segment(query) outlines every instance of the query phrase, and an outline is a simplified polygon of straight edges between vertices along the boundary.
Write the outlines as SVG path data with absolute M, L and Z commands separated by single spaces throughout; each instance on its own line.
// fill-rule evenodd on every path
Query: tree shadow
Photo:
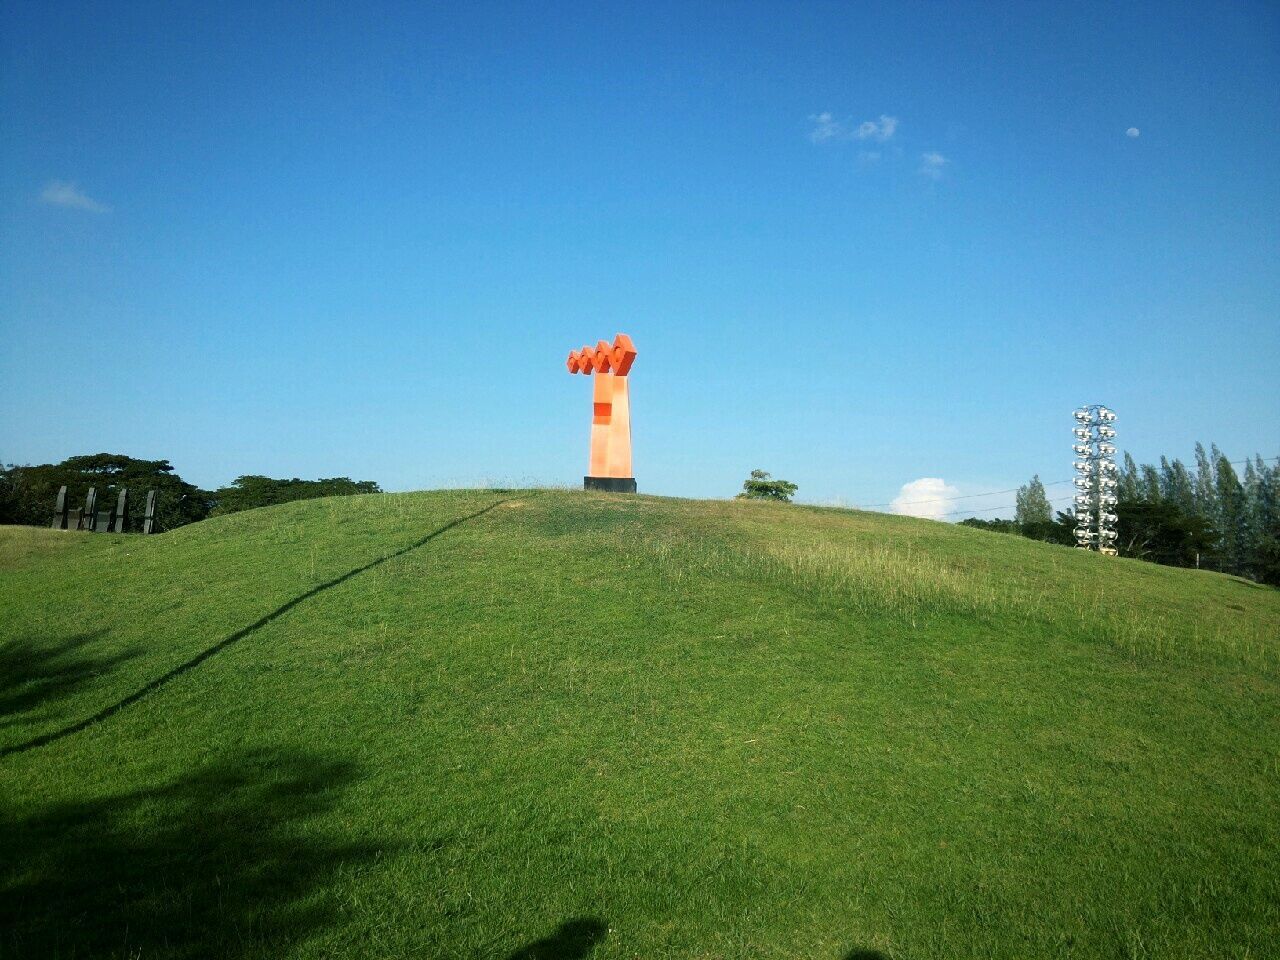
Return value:
M 26 723 L 48 716 L 56 702 L 73 694 L 97 676 L 138 655 L 138 649 L 134 648 L 106 656 L 92 655 L 84 649 L 104 635 L 105 629 L 76 635 L 53 644 L 26 638 L 9 641 L 0 646 L 0 728 Z M 32 717 L 31 712 L 41 710 L 42 714 Z
M 562 923 L 552 935 L 527 944 L 509 955 L 505 960 L 585 960 L 607 933 L 607 925 L 598 918 L 588 917 L 569 920 Z
M 251 952 L 281 955 L 335 917 L 333 905 L 323 891 L 326 880 L 340 868 L 370 860 L 382 848 L 369 843 L 323 836 L 314 825 L 356 775 L 352 764 L 302 752 L 254 751 L 220 762 L 168 784 L 89 800 L 56 803 L 27 816 L 0 808 L 0 832 L 5 849 L 0 861 L 0 956 L 161 956 L 179 958 L 237 955 Z

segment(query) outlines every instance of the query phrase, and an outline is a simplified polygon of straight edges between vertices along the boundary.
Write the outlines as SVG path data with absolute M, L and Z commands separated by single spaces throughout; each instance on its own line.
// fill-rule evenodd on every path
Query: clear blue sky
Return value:
M 1198 438 L 1237 456 L 1280 453 L 1280 9 L 1274 4 L 868 4 L 733 3 L 341 5 L 8 2 L 0 16 L 0 459 L 36 463 L 99 450 L 170 459 L 186 479 L 212 487 L 243 473 L 375 479 L 391 490 L 501 482 L 580 484 L 586 468 L 590 384 L 563 369 L 568 350 L 625 330 L 639 350 L 631 381 L 636 475 L 644 493 L 729 496 L 755 466 L 797 482 L 806 501 L 882 504 L 922 477 L 965 495 L 1070 475 L 1070 410 L 1079 402 L 1104 401 L 1118 410 L 1121 444 L 1140 460 L 1189 453 Z

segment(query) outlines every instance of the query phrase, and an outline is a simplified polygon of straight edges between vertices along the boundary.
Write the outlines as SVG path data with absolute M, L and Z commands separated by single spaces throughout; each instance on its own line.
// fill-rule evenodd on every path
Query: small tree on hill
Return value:
M 1036 474 L 1028 484 L 1018 488 L 1016 499 L 1015 523 L 1024 526 L 1051 523 L 1053 518 L 1051 507 L 1043 483 Z
M 752 499 L 773 500 L 783 502 L 790 502 L 798 488 L 797 484 L 782 480 L 771 479 L 771 475 L 764 470 L 752 470 L 750 478 L 744 482 L 743 491 L 737 495 L 737 499 Z

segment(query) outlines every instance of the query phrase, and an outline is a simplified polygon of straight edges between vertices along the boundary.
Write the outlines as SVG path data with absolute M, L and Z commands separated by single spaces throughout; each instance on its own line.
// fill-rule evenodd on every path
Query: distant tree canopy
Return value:
M 1207 451 L 1197 443 L 1195 470 L 1190 470 L 1180 461 L 1162 457 L 1159 464 L 1138 465 L 1127 453 L 1117 479 L 1117 551 L 1122 555 L 1168 565 L 1212 569 L 1280 586 L 1280 460 L 1267 461 L 1258 456 L 1245 462 L 1243 477 L 1215 444 Z M 1044 516 L 1050 506 L 1037 476 L 1018 491 L 1015 520 L 963 520 L 962 525 L 1011 533 L 1067 545 L 1074 544 L 1074 511 L 1060 512 L 1052 522 Z
M 1200 566 L 1280 586 L 1280 463 L 1274 457 L 1270 464 L 1259 456 L 1244 461 L 1243 476 L 1215 444 L 1207 452 L 1202 444 L 1196 444 L 1194 473 L 1179 461 L 1161 457 L 1160 465 L 1137 465 L 1127 454 L 1118 479 L 1119 550 L 1122 554 L 1180 566 Z
M 314 480 L 290 479 L 275 479 L 258 475 L 239 476 L 230 486 L 220 488 L 214 493 L 215 503 L 210 515 L 219 515 L 299 500 L 335 496 L 378 493 L 383 492 L 375 481 L 355 481 L 345 477 Z
M 798 489 L 798 485 L 784 480 L 771 479 L 771 475 L 767 472 L 762 470 L 753 470 L 749 478 L 743 483 L 743 491 L 736 495 L 738 499 L 754 499 L 773 500 L 783 502 L 790 502 L 793 496 Z
M 1187 512 L 1177 504 L 1160 500 L 1124 499 L 1117 506 L 1117 549 L 1120 554 L 1171 566 L 1194 567 L 1199 557 L 1210 558 L 1218 536 L 1206 518 Z
M 60 463 L 31 466 L 11 466 L 0 468 L 0 523 L 42 525 L 50 523 L 59 487 L 67 485 L 69 502 L 74 506 L 82 505 L 89 488 L 95 487 L 100 510 L 112 506 L 121 488 L 128 487 L 132 498 L 131 512 L 140 523 L 144 495 L 150 488 L 158 491 L 157 518 L 161 531 L 202 519 L 210 513 L 213 494 L 183 480 L 167 460 L 141 460 L 121 454 L 100 453 L 70 457 Z
M 66 485 L 71 508 L 82 506 L 89 487 L 96 488 L 98 509 L 110 509 L 123 486 L 130 490 L 131 528 L 140 528 L 146 490 L 158 490 L 157 515 L 159 530 L 168 530 L 212 516 L 297 500 L 331 496 L 382 492 L 375 481 L 355 481 L 345 477 L 314 480 L 276 479 L 255 475 L 240 476 L 233 484 L 214 491 L 203 490 L 181 479 L 168 460 L 142 460 L 119 454 L 104 453 L 71 457 L 59 463 L 33 466 L 0 465 L 0 524 L 46 525 L 51 521 L 59 487 Z
M 1075 541 L 1074 531 L 1075 525 L 1074 517 L 1071 513 L 1058 512 L 1056 519 L 1036 519 L 1021 523 L 1015 520 L 997 518 L 991 519 L 982 519 L 973 517 L 960 521 L 960 525 L 998 532 L 1016 534 L 1032 539 L 1064 545 L 1073 545 Z

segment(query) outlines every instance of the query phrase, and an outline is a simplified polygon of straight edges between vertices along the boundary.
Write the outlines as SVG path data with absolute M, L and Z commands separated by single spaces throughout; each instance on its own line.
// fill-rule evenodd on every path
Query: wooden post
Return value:
M 157 491 L 153 489 L 147 492 L 143 529 L 143 534 L 151 534 L 155 532 L 155 520 Z
M 84 511 L 85 528 L 90 531 L 96 531 L 97 527 L 96 494 L 96 488 L 90 487 L 87 493 Z
M 128 508 L 128 492 L 127 488 L 122 488 L 119 493 L 114 516 L 113 531 L 117 533 L 122 533 L 126 532 Z
M 69 509 L 67 501 L 67 486 L 63 485 L 59 489 L 56 500 L 55 511 L 54 517 L 51 525 L 53 529 L 64 530 L 68 530 L 68 525 Z

